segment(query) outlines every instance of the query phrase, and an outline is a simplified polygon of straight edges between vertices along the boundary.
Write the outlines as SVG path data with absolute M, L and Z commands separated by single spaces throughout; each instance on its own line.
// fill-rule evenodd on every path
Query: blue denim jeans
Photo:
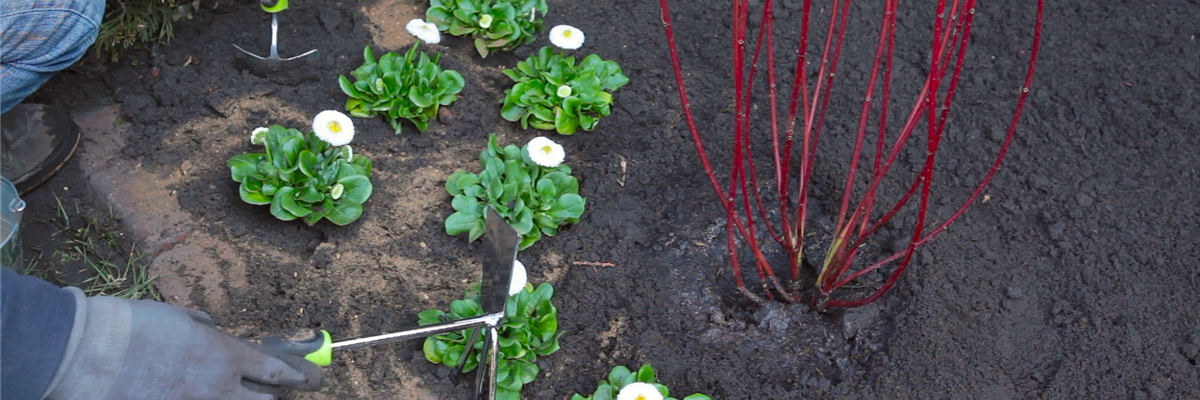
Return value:
M 105 8 L 105 0 L 0 0 L 0 112 L 7 111 L 35 91 L 56 72 L 68 67 L 85 55 L 88 48 L 96 39 Z

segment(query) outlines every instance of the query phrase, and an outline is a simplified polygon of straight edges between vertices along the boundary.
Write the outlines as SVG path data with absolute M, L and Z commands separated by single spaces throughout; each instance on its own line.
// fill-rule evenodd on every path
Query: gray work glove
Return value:
M 303 358 L 248 343 L 216 329 L 207 314 L 148 300 L 137 301 L 110 297 L 86 297 L 76 288 L 66 288 L 76 293 L 77 303 L 75 322 L 66 352 L 46 398 L 54 400 L 152 400 L 169 399 L 272 400 L 282 388 L 316 390 L 322 385 L 321 368 Z

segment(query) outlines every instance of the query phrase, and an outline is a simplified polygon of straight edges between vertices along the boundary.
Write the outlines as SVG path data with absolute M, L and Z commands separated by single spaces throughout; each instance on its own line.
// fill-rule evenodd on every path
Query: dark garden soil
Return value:
M 753 305 L 735 291 L 727 265 L 723 213 L 701 168 L 681 113 L 656 1 L 551 1 L 546 25 L 572 24 L 588 34 L 583 50 L 619 62 L 632 83 L 616 93 L 614 112 L 593 131 L 566 137 L 521 128 L 500 118 L 498 102 L 510 81 L 500 72 L 535 51 L 534 45 L 480 59 L 467 40 L 452 38 L 422 48 L 442 53 L 442 66 L 460 71 L 468 84 L 447 115 L 422 134 L 410 125 L 397 137 L 382 119 L 356 119 L 355 152 L 373 159 L 375 191 L 359 221 L 346 227 L 278 221 L 263 207 L 242 203 L 224 162 L 249 150 L 249 131 L 273 123 L 307 130 L 313 114 L 345 104 L 335 79 L 360 65 L 363 45 L 401 53 L 413 42 L 402 25 L 425 12 L 423 1 L 298 1 L 280 18 L 283 56 L 319 48 L 320 61 L 279 76 L 259 77 L 233 66 L 234 44 L 265 53 L 270 21 L 252 2 L 205 2 L 207 11 L 177 24 L 174 42 L 126 55 L 117 66 L 89 60 L 54 78 L 34 99 L 83 111 L 117 103 L 130 133 L 117 158 L 134 161 L 151 174 L 170 178 L 178 201 L 205 237 L 229 247 L 244 264 L 245 276 L 223 286 L 229 297 L 216 303 L 197 282 L 189 300 L 240 334 L 267 333 L 315 326 L 344 338 L 412 327 L 420 310 L 448 307 L 478 275 L 478 245 L 444 234 L 443 219 L 452 211 L 442 182 L 454 170 L 478 170 L 477 156 L 491 131 L 506 145 L 545 135 L 563 144 L 588 203 L 581 222 L 519 254 L 533 281 L 555 284 L 562 351 L 539 360 L 543 373 L 522 392 L 530 399 L 564 399 L 576 392 L 589 393 L 613 365 L 653 364 L 676 395 L 702 391 L 720 399 L 917 398 L 1200 398 L 1200 139 L 1200 3 L 1184 0 L 1142 2 L 1049 1 L 1035 86 L 1002 170 L 980 200 L 952 228 L 927 244 L 892 292 L 870 307 L 819 314 L 800 304 Z M 979 7 L 963 82 L 939 161 L 931 212 L 940 221 L 950 214 L 986 171 L 1003 138 L 1027 62 L 1035 11 L 1031 2 L 989 2 Z M 673 13 L 693 105 L 719 174 L 727 175 L 732 130 L 728 1 L 672 1 Z M 419 341 L 337 354 L 321 393 L 293 393 L 293 399 L 459 398 L 470 391 L 421 357 Z M 827 245 L 858 106 L 873 47 L 878 10 L 858 3 L 838 76 L 841 95 L 832 101 L 816 180 L 815 255 Z M 895 99 L 912 98 L 928 56 L 928 12 L 908 9 L 900 17 Z M 878 235 L 863 257 L 892 249 L 909 230 L 900 222 Z M 32 195 L 43 203 L 84 170 L 76 164 Z M 788 0 L 777 11 L 780 22 L 799 18 L 798 1 Z M 794 52 L 795 25 L 780 35 L 780 56 Z M 920 159 L 905 156 L 896 168 L 911 172 Z

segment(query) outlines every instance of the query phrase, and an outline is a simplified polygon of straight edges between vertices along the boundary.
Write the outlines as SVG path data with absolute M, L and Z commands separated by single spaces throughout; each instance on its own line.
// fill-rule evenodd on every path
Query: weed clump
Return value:
M 109 62 L 116 62 L 125 50 L 143 45 L 169 42 L 173 37 L 173 23 L 182 18 L 190 18 L 199 7 L 200 0 L 107 0 L 105 12 L 93 50 L 98 57 L 107 58 Z

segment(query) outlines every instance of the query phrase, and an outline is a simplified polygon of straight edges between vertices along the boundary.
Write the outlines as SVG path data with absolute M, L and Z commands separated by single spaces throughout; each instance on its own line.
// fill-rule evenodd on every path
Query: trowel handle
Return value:
M 251 341 L 262 346 L 293 355 L 300 356 L 320 366 L 330 366 L 332 355 L 332 343 L 331 336 L 326 330 L 300 329 L 287 334 L 268 336 Z
M 277 13 L 283 11 L 288 8 L 288 0 L 260 0 L 260 4 L 263 10 L 269 13 Z

